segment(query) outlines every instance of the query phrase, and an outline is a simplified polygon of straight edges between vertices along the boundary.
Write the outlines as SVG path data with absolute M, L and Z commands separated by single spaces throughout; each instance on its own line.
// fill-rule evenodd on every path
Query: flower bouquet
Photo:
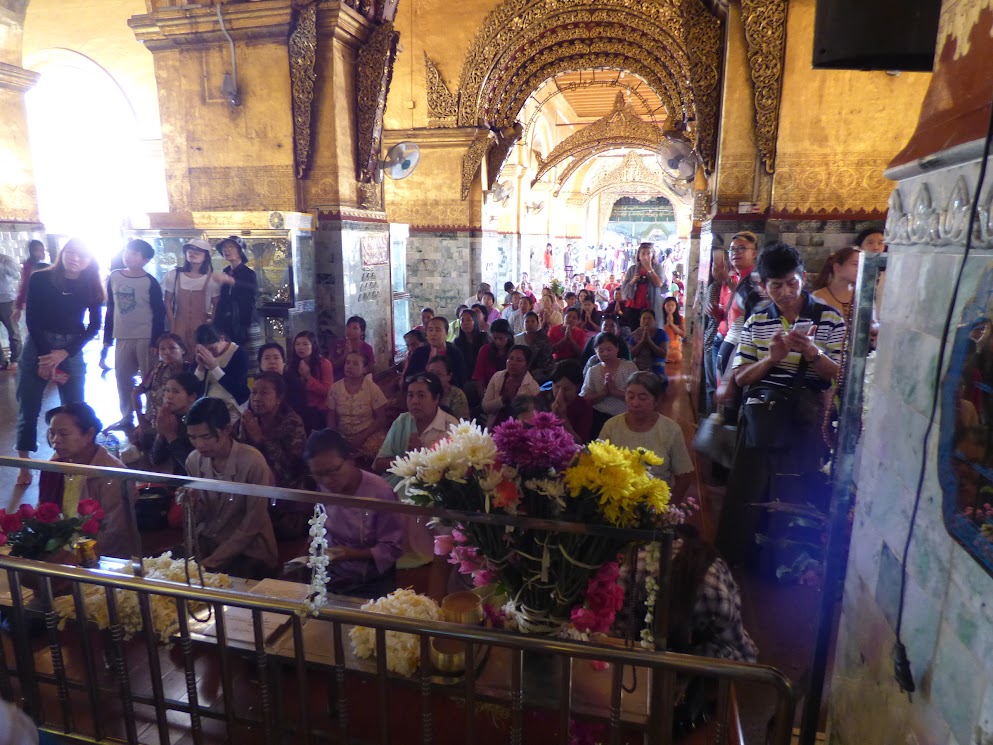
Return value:
M 664 524 L 670 490 L 664 481 L 654 479 L 647 468 L 662 463 L 652 452 L 620 448 L 598 441 L 581 450 L 553 413 L 539 413 L 527 424 L 511 419 L 490 433 L 464 421 L 450 428 L 448 439 L 397 459 L 390 470 L 403 480 L 397 488 L 409 502 L 463 511 L 513 515 L 624 528 L 651 528 Z M 450 536 L 439 536 L 435 553 L 446 555 L 479 585 L 498 580 L 511 598 L 506 609 L 519 629 L 528 633 L 557 633 L 569 624 L 574 610 L 584 606 L 591 580 L 629 541 L 611 537 L 470 523 L 454 526 Z
M 82 541 L 91 540 L 97 535 L 105 512 L 95 499 L 83 499 L 78 503 L 76 516 L 66 518 L 55 503 L 43 503 L 36 508 L 29 504 L 23 504 L 10 513 L 0 507 L 0 546 L 5 546 L 9 555 L 27 559 L 74 565 L 80 563 L 76 548 Z M 38 575 L 25 573 L 21 577 L 22 583 L 31 590 L 38 590 L 40 579 Z M 62 594 L 70 588 L 69 582 L 53 580 L 51 585 L 54 595 Z

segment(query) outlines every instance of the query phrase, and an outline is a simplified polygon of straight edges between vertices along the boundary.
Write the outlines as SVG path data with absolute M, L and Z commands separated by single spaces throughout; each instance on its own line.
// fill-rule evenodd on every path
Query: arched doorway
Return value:
M 69 50 L 53 49 L 31 56 L 29 68 L 41 74 L 38 83 L 25 96 L 34 173 L 38 193 L 39 213 L 50 235 L 76 235 L 88 241 L 105 262 L 120 246 L 121 230 L 133 216 L 149 212 L 168 210 L 162 167 L 154 168 L 156 160 L 161 164 L 161 156 L 144 152 L 132 105 L 112 76 L 89 57 Z

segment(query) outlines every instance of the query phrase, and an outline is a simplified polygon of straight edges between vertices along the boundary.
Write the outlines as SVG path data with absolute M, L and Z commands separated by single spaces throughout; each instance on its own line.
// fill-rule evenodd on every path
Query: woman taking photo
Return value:
M 163 386 L 161 403 L 158 407 L 154 422 L 155 439 L 148 459 L 155 469 L 176 475 L 187 475 L 185 464 L 187 458 L 194 448 L 186 433 L 185 416 L 193 404 L 200 396 L 202 384 L 191 372 L 180 372 L 169 377 Z
M 482 403 L 482 410 L 488 415 L 487 426 L 491 428 L 499 424 L 510 416 L 510 405 L 517 396 L 540 396 L 540 387 L 528 371 L 531 355 L 531 349 L 524 345 L 515 345 L 510 350 L 506 360 L 505 369 L 494 374 L 488 383 Z
M 671 499 L 673 505 L 681 502 L 691 482 L 693 467 L 681 429 L 674 421 L 660 414 L 658 410 L 665 387 L 657 375 L 649 372 L 638 372 L 628 379 L 625 393 L 624 412 L 608 420 L 600 433 L 601 439 L 608 440 L 615 445 L 632 449 L 641 447 L 651 451 L 663 459 L 663 463 L 650 469 L 655 477 L 665 480 L 672 490 Z
M 308 431 L 324 428 L 328 410 L 327 403 L 328 393 L 334 381 L 334 375 L 331 362 L 320 354 L 316 335 L 309 330 L 298 333 L 294 338 L 291 357 L 284 376 L 295 386 L 302 387 L 306 396 L 306 405 L 303 412 L 304 423 Z
M 182 266 L 170 271 L 164 276 L 162 284 L 169 330 L 182 339 L 190 361 L 195 344 L 195 332 L 198 327 L 211 322 L 217 306 L 221 290 L 210 261 L 210 243 L 204 239 L 196 238 L 183 245 L 185 260 Z
M 685 329 L 685 322 L 680 313 L 678 301 L 673 297 L 667 297 L 663 304 L 664 321 L 662 329 L 668 338 L 668 349 L 666 357 L 666 363 L 678 363 L 682 361 L 681 343 L 686 334 Z
M 258 285 L 256 273 L 247 266 L 248 259 L 245 241 L 236 236 L 231 236 L 218 243 L 217 250 L 228 264 L 218 279 L 221 285 L 219 300 L 217 306 L 217 325 L 227 338 L 240 346 L 244 346 L 248 340 L 251 326 L 258 323 L 256 307 Z
M 26 458 L 37 449 L 37 424 L 45 389 L 50 381 L 57 384 L 62 405 L 83 401 L 85 370 L 82 347 L 97 335 L 100 327 L 104 292 L 97 265 L 90 252 L 80 240 L 70 239 L 61 250 L 53 266 L 36 272 L 30 278 L 26 309 L 27 338 L 22 351 L 17 382 L 17 399 L 19 404 L 16 429 L 16 447 L 20 457 Z M 31 484 L 31 471 L 22 470 L 17 479 L 17 485 Z M 88 317 L 84 327 L 84 313 Z
M 648 309 L 655 310 L 660 303 L 660 295 L 663 282 L 661 265 L 653 259 L 653 243 L 640 243 L 636 257 L 636 263 L 629 267 L 622 284 L 624 297 L 627 302 L 626 326 L 633 329 L 637 326 L 641 311 Z
M 614 334 L 604 331 L 595 338 L 594 346 L 599 363 L 591 366 L 586 372 L 580 394 L 594 409 L 593 439 L 597 437 L 601 428 L 606 420 L 624 411 L 625 390 L 629 377 L 638 371 L 633 362 L 619 357 L 620 339 Z

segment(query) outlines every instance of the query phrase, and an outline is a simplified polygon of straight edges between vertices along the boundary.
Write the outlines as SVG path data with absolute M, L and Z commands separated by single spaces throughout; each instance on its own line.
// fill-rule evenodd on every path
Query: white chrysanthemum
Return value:
M 407 589 L 400 589 L 384 597 L 362 605 L 360 610 L 398 616 L 428 620 L 441 620 L 440 608 L 432 599 Z M 407 677 L 412 676 L 418 668 L 420 660 L 420 642 L 416 635 L 391 631 L 387 631 L 385 637 L 387 657 L 387 669 Z M 350 638 L 356 657 L 367 658 L 375 655 L 375 629 L 356 626 L 350 632 Z
M 493 492 L 497 486 L 503 479 L 503 477 L 500 471 L 495 469 L 487 469 L 486 471 L 480 472 L 481 474 L 478 480 L 481 489 L 485 492 Z

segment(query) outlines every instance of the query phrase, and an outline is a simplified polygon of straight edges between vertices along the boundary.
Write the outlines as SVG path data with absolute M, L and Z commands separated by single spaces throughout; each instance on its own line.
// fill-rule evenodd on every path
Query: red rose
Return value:
M 89 535 L 96 535 L 99 531 L 100 525 L 99 520 L 95 518 L 92 518 L 81 525 L 81 531 Z
M 7 541 L 7 537 L 5 533 L 0 532 L 0 546 L 4 545 Z
M 81 500 L 78 504 L 77 511 L 78 515 L 83 516 L 91 515 L 101 509 L 99 502 L 97 500 L 90 498 Z
M 21 504 L 18 508 L 17 514 L 20 516 L 22 520 L 26 520 L 34 518 L 36 510 L 32 505 L 28 504 Z
M 23 528 L 21 519 L 18 514 L 14 513 L 15 514 L 4 514 L 0 519 L 0 530 L 4 533 L 10 533 L 19 531 Z
M 42 503 L 37 509 L 35 513 L 35 519 L 43 523 L 50 524 L 58 520 L 61 516 L 61 510 L 58 505 L 51 503 Z

